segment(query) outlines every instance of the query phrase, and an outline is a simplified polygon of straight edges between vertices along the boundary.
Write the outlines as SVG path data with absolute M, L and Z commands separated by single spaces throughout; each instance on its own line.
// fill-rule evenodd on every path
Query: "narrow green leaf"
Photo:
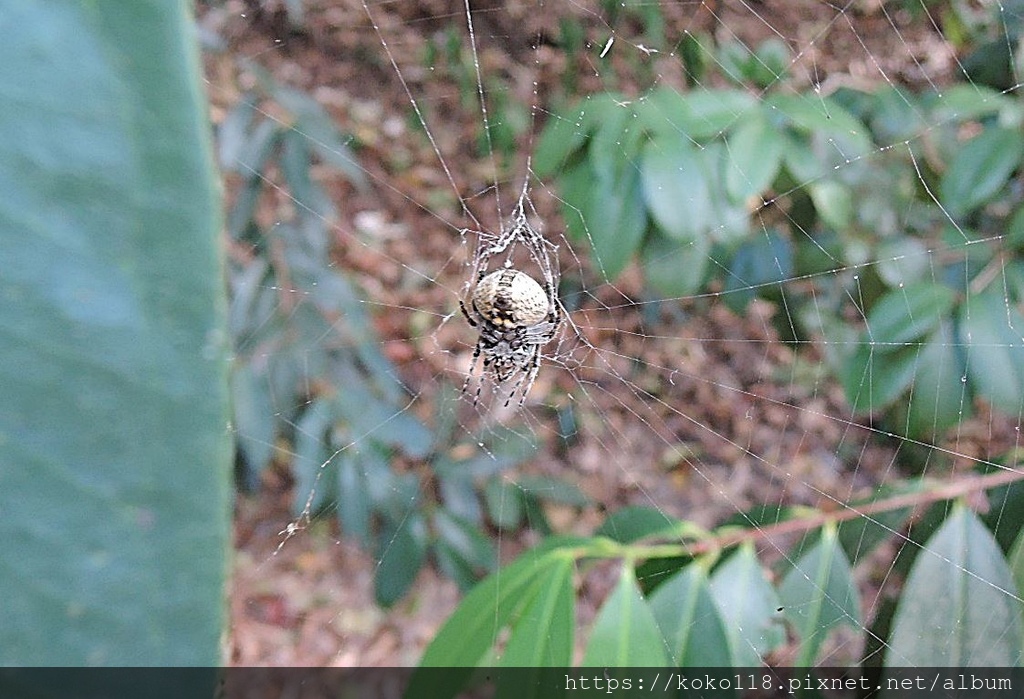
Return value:
M 1024 205 L 1019 205 L 1007 223 L 1005 233 L 1007 246 L 1015 249 L 1019 251 L 1024 249 Z
M 479 581 L 479 576 L 473 565 L 464 558 L 459 551 L 444 539 L 440 539 L 434 542 L 432 551 L 439 570 L 447 577 L 457 584 L 461 592 L 468 592 Z
M 587 147 L 587 160 L 591 168 L 600 179 L 617 180 L 625 170 L 635 168 L 635 152 L 631 152 L 636 140 L 630 137 L 628 129 L 634 121 L 632 110 L 625 104 L 606 107 L 601 110 L 604 116 L 600 121 L 590 122 L 594 124 Z
M 572 664 L 575 592 L 573 582 L 575 563 L 571 558 L 565 557 L 545 569 L 537 578 L 535 595 L 516 620 L 500 661 L 503 667 L 566 667 Z M 514 693 L 523 691 L 525 685 L 517 683 L 515 687 L 506 687 Z
M 522 498 L 518 487 L 499 478 L 493 478 L 485 484 L 484 493 L 488 516 L 493 524 L 500 529 L 512 529 L 518 527 L 522 521 L 523 513 Z
M 767 582 L 752 546 L 744 545 L 715 570 L 711 578 L 711 592 L 719 611 L 729 639 L 733 663 L 738 666 L 751 667 L 759 665 L 764 655 L 782 644 L 785 640 L 785 634 L 779 613 L 780 603 L 774 590 Z
M 1022 597 L 1021 591 L 1024 590 L 1024 530 L 1017 537 L 1010 552 L 1009 563 L 1017 591 L 1017 596 Z M 1024 608 L 1021 609 L 1022 613 L 1024 613 Z
M 951 215 L 962 216 L 995 196 L 1015 170 L 1019 167 L 1024 150 L 1024 137 L 1018 129 L 995 127 L 986 130 L 979 135 L 962 144 L 943 175 L 939 189 L 940 199 Z
M 425 667 L 471 668 L 477 665 L 497 639 L 499 633 L 508 623 L 513 614 L 529 601 L 532 584 L 550 568 L 559 566 L 566 557 L 565 553 L 556 549 L 547 551 L 529 551 L 512 563 L 503 567 L 484 580 L 466 596 L 435 636 L 425 651 L 420 664 Z M 453 676 L 459 675 L 455 683 L 456 687 L 469 674 L 452 671 Z
M 293 130 L 289 130 L 284 133 L 282 140 L 282 146 L 278 161 L 284 179 L 291 194 L 306 206 L 308 201 L 320 199 L 321 195 L 317 192 L 311 176 L 312 161 L 310 147 L 310 141 L 304 135 Z
M 745 242 L 738 248 L 729 264 L 729 272 L 725 286 L 727 293 L 725 298 L 730 307 L 739 312 L 758 294 L 776 290 L 777 286 L 791 276 L 793 261 L 793 247 L 789 238 L 773 230 L 768 231 Z
M 618 583 L 603 604 L 593 625 L 583 660 L 584 667 L 664 667 L 667 663 L 664 641 L 650 608 L 642 597 L 631 565 L 624 563 Z
M 329 399 L 317 398 L 309 405 L 296 424 L 295 455 L 293 463 L 293 474 L 295 481 L 292 497 L 292 515 L 296 516 L 303 512 L 309 502 L 315 512 L 334 492 L 333 485 L 334 471 L 338 465 L 329 461 L 330 454 L 326 442 L 328 429 L 335 417 L 332 410 L 332 403 Z M 330 477 L 325 478 L 321 475 L 326 469 L 330 469 Z M 335 460 L 344 457 L 336 455 Z
M 367 546 L 370 542 L 371 497 L 366 481 L 368 479 L 360 467 L 365 461 L 365 457 L 358 459 L 343 458 L 337 463 L 338 473 L 337 491 L 339 499 L 337 508 L 339 521 L 344 535 L 356 538 L 362 545 Z
M 464 520 L 479 524 L 482 520 L 482 510 L 478 495 L 478 485 L 470 473 L 463 471 L 451 470 L 443 477 L 438 479 L 438 485 L 441 499 L 446 510 Z
M 786 575 L 779 589 L 785 615 L 796 630 L 801 640 L 801 647 L 797 665 L 807 668 L 814 665 L 820 648 L 830 631 L 837 625 L 845 625 L 858 630 L 862 626 L 858 594 L 852 579 L 850 565 L 840 547 L 834 527 L 826 527 L 819 542 L 797 561 Z
M 698 562 L 688 566 L 658 587 L 650 598 L 650 606 L 670 654 L 670 664 L 682 667 L 728 667 L 733 665 L 729 639 L 711 593 L 705 569 Z
M 888 352 L 917 339 L 936 328 L 949 314 L 955 302 L 955 294 L 949 287 L 931 282 L 921 282 L 890 290 L 873 305 L 867 317 L 867 328 L 868 336 L 878 352 Z
M 734 83 L 741 85 L 750 78 L 750 65 L 754 63 L 752 50 L 747 45 L 737 39 L 730 38 L 722 41 L 718 49 L 717 62 L 722 72 Z
M 426 558 L 427 532 L 421 513 L 413 509 L 400 521 L 396 524 L 386 521 L 378 535 L 377 557 L 378 561 L 374 579 L 375 598 L 380 605 L 388 607 L 394 604 L 408 591 Z
M 406 409 L 392 416 L 380 438 L 383 443 L 400 448 L 405 455 L 416 459 L 423 459 L 429 454 L 434 441 L 432 432 L 411 412 Z
M 727 193 L 735 202 L 744 202 L 752 196 L 759 195 L 767 189 L 775 179 L 781 166 L 786 141 L 782 133 L 758 115 L 752 115 L 741 122 L 726 140 L 729 157 L 725 180 Z
M 270 89 L 275 100 L 282 106 L 290 111 L 293 117 L 293 130 L 305 138 L 324 162 L 338 169 L 352 182 L 361 188 L 365 188 L 367 184 L 365 174 L 347 145 L 346 140 L 339 132 L 333 119 L 317 101 L 304 92 L 272 83 Z
M 232 373 L 231 389 L 234 412 L 234 428 L 240 449 L 252 476 L 250 485 L 256 486 L 259 476 L 270 462 L 274 452 L 276 434 L 273 401 L 266 375 L 257 375 L 251 363 L 238 363 Z
M 665 138 L 672 139 L 683 137 L 692 143 L 695 137 L 691 133 L 692 112 L 684 96 L 673 88 L 665 86 L 659 86 L 639 100 L 636 105 L 639 121 L 638 126 L 648 133 L 655 139 Z
M 725 174 L 728 164 L 728 152 L 723 142 L 717 141 L 707 145 L 700 153 L 710 186 L 711 203 L 714 213 L 710 228 L 707 233 L 712 242 L 722 244 L 729 248 L 733 248 L 749 237 L 751 233 L 750 215 L 745 203 L 733 202 L 725 193 Z
M 907 286 L 924 279 L 929 272 L 932 265 L 933 259 L 925 243 L 921 239 L 905 236 L 882 240 L 876 254 L 877 263 L 875 267 L 881 280 L 889 287 Z
M 789 50 L 785 42 L 777 38 L 770 38 L 760 43 L 755 52 L 755 56 L 748 71 L 753 82 L 761 88 L 766 88 L 778 82 L 787 76 L 789 67 L 792 62 Z
M 859 118 L 869 122 L 878 142 L 888 144 L 909 140 L 916 140 L 919 134 L 931 124 L 936 123 L 925 121 L 925 113 L 915 95 L 904 88 L 894 85 L 886 85 L 869 96 L 858 91 L 854 93 L 858 97 L 863 96 L 869 100 Z
M 1016 587 L 1016 593 L 1018 598 L 1024 598 L 1024 531 L 1018 535 L 1010 552 L 1008 561 L 1011 569 L 1011 573 Z M 1024 630 L 1024 603 L 1019 607 L 1019 611 L 1022 628 Z M 1024 632 L 1021 636 L 1022 642 L 1022 654 L 1024 654 Z
M 218 125 L 217 132 L 217 147 L 218 161 L 222 169 L 236 171 L 240 155 L 247 142 L 254 117 L 256 113 L 252 95 L 244 94 Z
M 443 508 L 434 511 L 434 522 L 438 536 L 446 542 L 464 560 L 473 568 L 480 572 L 489 572 L 496 567 L 496 553 L 490 540 L 474 525 L 453 515 Z
M 246 136 L 246 140 L 241 146 L 234 160 L 226 164 L 230 169 L 238 172 L 250 182 L 261 188 L 263 182 L 260 178 L 260 174 L 281 140 L 283 132 L 278 123 L 271 119 L 263 119 L 258 121 L 255 127 Z
M 967 364 L 970 383 L 993 406 L 1011 415 L 1019 415 L 1024 397 L 1024 319 L 1017 308 L 1006 300 L 995 285 L 982 292 L 972 295 L 961 309 L 959 333 L 962 342 L 967 345 Z
M 713 44 L 709 35 L 703 32 L 689 32 L 684 33 L 679 46 L 679 54 L 683 63 L 688 87 L 692 87 L 703 83 L 708 63 L 712 53 L 709 47 Z
M 0 226 L 0 386 L 0 491 L 2 495 L 0 579 L 0 666 L 218 665 L 222 657 L 225 577 L 229 550 L 231 440 L 228 425 L 228 359 L 219 193 L 191 12 L 185 2 L 5 3 L 1 21 L 8 30 L 0 48 Z M 98 682 L 97 694 L 117 694 Z
M 968 508 L 959 504 L 943 526 L 929 539 L 913 565 L 901 595 L 885 657 L 885 666 L 942 667 L 996 667 L 1017 665 L 1021 659 L 1021 634 L 1020 603 L 1016 597 L 1012 574 L 991 534 Z

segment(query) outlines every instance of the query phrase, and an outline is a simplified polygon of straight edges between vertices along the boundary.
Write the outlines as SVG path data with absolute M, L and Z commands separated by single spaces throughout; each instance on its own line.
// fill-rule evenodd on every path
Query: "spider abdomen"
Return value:
M 472 296 L 472 304 L 478 314 L 494 325 L 505 328 L 523 328 L 543 322 L 549 313 L 549 300 L 543 287 L 526 273 L 512 269 L 502 269 L 486 275 L 478 282 Z

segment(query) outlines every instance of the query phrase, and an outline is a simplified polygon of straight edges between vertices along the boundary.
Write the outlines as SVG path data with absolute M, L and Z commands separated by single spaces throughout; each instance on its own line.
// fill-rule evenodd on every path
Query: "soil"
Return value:
M 643 365 L 613 368 L 642 389 L 650 386 L 667 405 L 686 405 L 685 414 L 644 401 L 640 393 L 593 391 L 589 408 L 577 405 L 581 434 L 568 449 L 556 444 L 551 430 L 537 431 L 546 440 L 529 470 L 575 482 L 597 505 L 581 509 L 552 507 L 547 514 L 559 532 L 590 533 L 608 513 L 626 504 L 650 504 L 709 527 L 761 502 L 833 507 L 889 477 L 895 445 L 849 425 L 841 391 L 817 372 L 813 350 L 796 351 L 777 337 L 770 319 L 781 310 L 765 301 L 753 304 L 745 316 L 736 316 L 720 304 L 699 303 L 650 318 L 617 294 L 640 298 L 639 276 L 629 272 L 600 300 L 612 308 L 588 328 L 588 341 L 624 357 L 643 357 Z M 475 155 L 480 110 L 462 105 L 457 84 L 430 74 L 423 61 L 430 37 L 466 33 L 462 2 L 442 0 L 368 4 L 404 80 L 399 79 L 359 0 L 306 0 L 302 25 L 291 25 L 282 1 L 231 0 L 199 10 L 202 24 L 223 38 L 227 50 L 205 56 L 214 123 L 220 120 L 251 79 L 239 57 L 250 57 L 283 83 L 314 95 L 359 143 L 359 161 L 372 183 L 365 193 L 328 171 L 315 172 L 343 208 L 335 227 L 338 266 L 358 282 L 366 295 L 391 310 L 375 320 L 386 351 L 413 390 L 450 369 L 451 360 L 417 342 L 413 315 L 400 309 L 445 306 L 462 283 L 462 259 L 451 259 L 456 232 L 430 212 L 458 221 L 459 202 L 424 135 L 409 126 L 409 89 L 430 113 L 436 146 L 455 167 L 450 175 L 473 213 L 492 230 L 500 225 L 487 192 L 494 164 Z M 374 558 L 340 536 L 332 517 L 317 520 L 281 545 L 290 522 L 291 482 L 286 463 L 268 470 L 258 493 L 238 497 L 234 533 L 236 550 L 230 594 L 229 662 L 234 665 L 373 666 L 412 665 L 461 597 L 455 585 L 428 566 L 407 596 L 391 609 L 378 608 L 373 597 Z M 799 58 L 793 68 L 795 84 L 829 86 L 887 79 L 911 84 L 948 77 L 951 56 L 931 23 L 873 2 L 855 2 L 843 13 L 830 3 L 788 0 L 743 2 L 661 3 L 668 37 L 697 30 L 752 45 L 781 36 Z M 578 91 L 605 89 L 584 55 L 570 60 L 555 46 L 560 17 L 578 19 L 597 49 L 609 32 L 596 3 L 549 3 L 543 12 L 530 12 L 524 3 L 479 2 L 480 66 L 485 75 L 501 75 L 511 87 L 510 97 L 526 105 L 554 98 L 566 70 L 579 73 Z M 609 586 L 600 570 L 582 582 L 580 620 L 586 622 Z M 537 381 L 533 403 L 574 388 L 573 378 L 553 370 Z M 468 334 L 454 324 L 438 333 L 438 341 L 466 354 L 473 346 Z M 986 455 L 992 444 L 990 425 L 973 444 L 964 428 L 956 451 Z M 675 58 L 655 57 L 654 71 L 667 82 L 681 81 Z M 510 555 L 537 540 L 529 531 L 501 546 Z M 436 284 L 418 284 L 409 269 L 436 271 Z M 608 468 L 610 443 L 630 468 Z M 553 201 L 537 203 L 545 220 L 559 217 Z M 377 230 L 377 247 L 366 246 L 358 231 Z M 581 379 L 607 382 L 613 373 L 606 370 Z M 698 380 L 673 381 L 671 369 Z M 536 51 L 529 46 L 534 36 L 545 44 Z

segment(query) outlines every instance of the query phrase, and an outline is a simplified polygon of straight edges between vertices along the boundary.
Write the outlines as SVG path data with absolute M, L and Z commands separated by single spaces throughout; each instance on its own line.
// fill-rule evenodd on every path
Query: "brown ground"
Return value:
M 811 352 L 796 354 L 776 338 L 767 319 L 779 309 L 759 302 L 742 318 L 713 303 L 689 305 L 684 316 L 666 314 L 653 324 L 608 287 L 600 300 L 618 308 L 582 321 L 589 343 L 644 360 L 639 367 L 624 362 L 613 369 L 676 408 L 663 408 L 621 390 L 615 393 L 632 404 L 619 405 L 597 390 L 577 409 L 584 435 L 564 454 L 547 442 L 530 470 L 571 480 L 601 506 L 575 510 L 552 508 L 550 518 L 560 531 L 588 532 L 623 503 L 654 504 L 668 512 L 710 526 L 754 504 L 784 502 L 828 507 L 824 492 L 843 502 L 882 479 L 892 459 L 891 446 L 828 416 L 848 416 L 840 391 L 817 374 Z M 340 266 L 358 280 L 368 297 L 392 309 L 377 322 L 386 350 L 412 389 L 428 391 L 440 373 L 453 371 L 451 353 L 431 351 L 413 313 L 390 312 L 405 307 L 446 308 L 462 282 L 462 259 L 453 259 L 453 231 L 416 203 L 421 202 L 450 221 L 459 221 L 457 201 L 425 138 L 407 127 L 409 101 L 359 1 L 307 0 L 305 25 L 293 30 L 274 1 L 230 0 L 203 17 L 229 44 L 229 53 L 207 58 L 215 121 L 239 96 L 236 56 L 251 56 L 283 82 L 314 94 L 361 143 L 359 158 L 373 185 L 371 193 L 358 193 L 339 179 L 324 175 L 343 211 L 336 227 Z M 280 547 L 281 533 L 289 523 L 290 482 L 284 469 L 270 470 L 259 495 L 239 498 L 235 531 L 237 554 L 231 593 L 230 663 L 241 665 L 411 665 L 459 599 L 455 585 L 432 570 L 423 570 L 411 593 L 392 610 L 382 610 L 373 603 L 374 559 L 340 537 L 331 519 L 316 522 Z M 670 35 L 699 28 L 754 44 L 780 33 L 801 58 L 794 69 L 797 82 L 829 85 L 878 79 L 880 69 L 892 81 L 920 82 L 922 70 L 933 79 L 944 76 L 949 57 L 930 25 L 883 12 L 874 2 L 858 2 L 838 16 L 832 4 L 809 1 L 663 3 Z M 429 108 L 432 131 L 462 193 L 485 226 L 498 227 L 490 198 L 468 195 L 485 190 L 494 173 L 469 150 L 481 115 L 460 105 L 457 87 L 426 73 L 421 61 L 427 37 L 451 24 L 464 31 L 461 2 L 422 0 L 369 6 L 417 101 Z M 504 77 L 516 99 L 533 104 L 531 81 L 538 80 L 541 105 L 567 69 L 580 71 L 582 89 L 602 89 L 583 58 L 572 66 L 552 47 L 533 52 L 524 38 L 548 34 L 560 11 L 579 17 L 597 42 L 608 33 L 591 3 L 550 3 L 544 13 L 526 13 L 518 4 L 487 1 L 476 32 L 492 39 L 480 47 L 483 72 Z M 550 370 L 537 382 L 535 398 L 563 394 L 579 386 L 569 373 Z M 445 347 L 468 356 L 470 337 L 459 323 L 449 323 L 435 337 Z M 581 618 L 587 619 L 607 584 L 598 576 L 584 586 Z M 354 232 L 366 228 L 366 211 L 388 231 L 369 247 Z M 614 384 L 614 373 L 603 366 L 577 377 Z M 402 264 L 438 275 L 437 284 L 419 284 Z M 635 275 L 626 274 L 616 288 L 632 295 L 641 292 Z M 536 202 L 546 220 L 558 218 L 550 198 Z M 655 59 L 666 82 L 675 80 L 671 60 Z M 527 542 L 509 542 L 501 548 L 512 552 Z M 608 468 L 616 459 L 628 460 L 628 467 Z M 959 451 L 976 448 L 961 439 Z

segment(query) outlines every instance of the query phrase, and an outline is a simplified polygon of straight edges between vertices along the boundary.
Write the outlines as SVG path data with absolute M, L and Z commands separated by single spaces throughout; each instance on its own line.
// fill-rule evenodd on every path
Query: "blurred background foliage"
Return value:
M 339 171 L 358 189 L 368 185 L 347 137 L 340 133 L 324 109 L 308 94 L 282 86 L 260 66 L 245 61 L 242 69 L 254 78 L 255 89 L 245 93 L 220 124 L 217 135 L 221 168 L 236 179 L 234 201 L 228 211 L 230 322 L 235 352 L 232 392 L 238 449 L 237 480 L 244 490 L 255 491 L 265 470 L 277 460 L 294 478 L 292 515 L 303 524 L 328 512 L 337 517 L 343 532 L 365 546 L 380 561 L 375 574 L 377 601 L 391 606 L 408 590 L 422 565 L 431 559 L 465 590 L 496 565 L 497 558 L 489 531 L 520 529 L 527 521 L 542 533 L 550 531 L 541 501 L 581 506 L 587 500 L 573 485 L 541 476 L 519 478 L 514 486 L 501 475 L 532 457 L 538 447 L 521 431 L 485 429 L 478 435 L 458 434 L 453 411 L 457 388 L 448 386 L 449 400 L 437 400 L 438 412 L 426 423 L 410 411 L 413 398 L 386 357 L 357 287 L 331 260 L 331 225 L 337 218 L 335 206 L 311 172 L 318 163 Z M 258 223 L 261 195 L 286 192 L 287 210 L 276 210 L 271 226 Z
M 640 269 L 651 301 L 722 302 L 739 315 L 757 298 L 786 308 L 774 316 L 780 337 L 823 360 L 816 372 L 835 378 L 857 417 L 914 442 L 939 445 L 947 431 L 971 415 L 975 397 L 1012 417 L 1024 411 L 1024 317 L 1024 193 L 1019 176 L 1024 155 L 1024 105 L 1009 78 L 1022 64 L 1020 2 L 976 11 L 964 2 L 926 2 L 930 17 L 941 17 L 946 40 L 964 56 L 957 84 L 920 90 L 882 80 L 870 88 L 841 87 L 826 94 L 795 84 L 788 73 L 795 56 L 778 40 L 751 46 L 697 32 L 669 41 L 658 3 L 602 3 L 609 27 L 634 26 L 647 47 L 678 58 L 689 89 L 662 86 L 642 50 L 601 66 L 602 91 L 582 93 L 574 69 L 565 70 L 532 153 L 532 170 L 561 197 L 567 236 L 588 255 L 589 284 L 613 283 L 630 265 Z M 229 233 L 240 251 L 231 261 L 232 327 L 238 361 L 233 387 L 241 485 L 251 489 L 275 459 L 294 473 L 296 518 L 334 510 L 343 531 L 376 553 L 378 601 L 387 605 L 400 598 L 429 558 L 465 589 L 497 566 L 493 533 L 527 525 L 551 533 L 539 501 L 545 496 L 576 507 L 586 500 L 570 485 L 518 476 L 515 486 L 499 475 L 529 460 L 538 446 L 513 430 L 458 436 L 451 413 L 417 418 L 350 279 L 331 261 L 329 228 L 334 206 L 309 173 L 316 161 L 337 169 L 362 188 L 357 147 L 308 95 L 279 85 L 254 64 L 245 66 L 260 87 L 244 96 L 218 130 L 222 166 L 241 182 L 229 215 Z M 599 665 L 637 660 L 610 656 L 619 619 L 638 604 L 632 591 L 649 580 L 691 590 L 695 606 L 747 589 L 736 580 L 758 583 L 750 619 L 728 619 L 728 628 L 791 628 L 802 641 L 801 663 L 814 663 L 826 633 L 839 624 L 864 631 L 867 623 L 851 591 L 849 568 L 907 519 L 909 508 L 896 507 L 869 518 L 815 526 L 769 585 L 751 548 L 741 545 L 731 557 L 653 556 L 648 548 L 628 552 L 606 543 L 655 538 L 677 543 L 688 525 L 651 510 L 613 514 L 592 541 L 550 542 L 521 567 L 522 583 L 500 607 L 487 583 L 472 594 L 428 653 L 425 663 L 475 665 L 487 648 L 467 641 L 465 619 L 499 608 L 521 638 L 561 638 L 571 596 L 541 597 L 542 590 L 566 590 L 565 560 L 624 557 L 621 583 L 596 621 L 588 659 Z M 990 542 L 995 522 L 940 501 L 916 525 L 910 541 L 966 557 L 965 541 L 996 556 L 990 579 L 1002 580 L 1024 555 L 1006 561 L 1017 528 L 1004 519 Z M 479 123 L 477 150 L 510 168 L 530 125 L 528 114 L 483 78 L 492 130 Z M 475 68 L 461 26 L 433 36 L 421 61 L 458 85 L 465 111 L 479 115 Z M 945 665 L 958 659 L 915 653 L 910 640 L 927 633 L 934 619 L 896 610 L 895 601 L 871 623 L 872 638 L 893 638 L 897 652 L 919 664 Z M 916 597 L 933 600 L 968 564 L 933 572 L 905 545 L 896 563 Z M 724 638 L 723 657 L 753 665 L 782 642 L 772 634 L 758 639 Z M 588 27 L 563 17 L 556 47 L 571 58 L 594 47 Z M 297 206 L 259 225 L 256 205 L 268 187 L 286 192 Z M 807 515 L 778 509 L 744 514 L 730 525 L 747 529 Z M 651 585 L 652 620 L 662 629 L 689 629 Z M 882 486 L 871 502 L 926 489 L 919 481 Z M 1016 658 L 1022 631 L 1014 616 L 999 649 Z M 301 25 L 301 2 L 272 4 Z M 814 609 L 813 618 L 777 618 L 782 609 Z M 679 634 L 671 662 L 684 662 L 688 635 Z M 989 495 L 1006 503 L 1021 495 L 1010 485 Z M 269 102 L 289 117 L 268 119 L 260 106 Z M 964 626 L 967 644 L 980 644 L 977 627 Z M 535 603 L 548 615 L 516 614 Z

